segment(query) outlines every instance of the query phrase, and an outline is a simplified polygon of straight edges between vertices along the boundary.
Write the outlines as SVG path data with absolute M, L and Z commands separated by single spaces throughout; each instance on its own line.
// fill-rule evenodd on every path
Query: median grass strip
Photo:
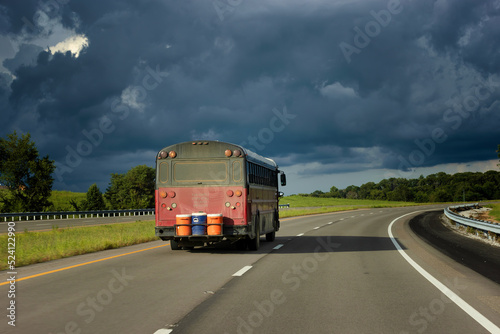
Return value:
M 139 221 L 134 223 L 115 224 L 87 227 L 70 228 L 60 229 L 56 227 L 50 231 L 44 232 L 17 232 L 15 236 L 15 253 L 16 267 L 37 263 L 78 255 L 127 246 L 159 239 L 155 236 L 154 221 Z M 7 269 L 8 250 L 8 235 L 0 235 L 0 255 L 2 260 L 0 263 L 0 270 Z
M 289 204 L 290 208 L 281 208 L 279 214 L 280 218 L 317 214 L 360 209 L 373 208 L 383 208 L 409 206 L 422 205 L 422 203 L 373 200 L 346 199 L 340 198 L 325 198 L 295 195 L 283 197 L 280 200 L 280 204 Z
M 298 208 L 296 209 L 280 209 L 279 216 L 281 218 L 300 216 L 311 215 L 316 214 L 329 213 L 341 211 L 346 211 L 359 209 L 364 207 L 356 207 L 352 206 L 350 207 L 321 207 L 309 209 Z
M 373 208 L 382 207 L 397 207 L 406 206 L 421 205 L 424 203 L 403 202 L 380 200 L 351 199 L 339 198 L 332 198 L 318 197 L 295 195 L 291 195 L 280 198 L 279 204 L 290 204 L 290 208 L 299 207 L 312 207 L 333 206 L 356 207 L 358 208 L 363 207 L 369 207 Z

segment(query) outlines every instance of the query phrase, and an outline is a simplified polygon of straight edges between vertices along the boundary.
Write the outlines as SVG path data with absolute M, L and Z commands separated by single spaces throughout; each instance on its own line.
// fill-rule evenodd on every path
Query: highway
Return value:
M 0 292 L 2 299 L 0 333 L 79 333 L 139 333 L 144 334 L 211 333 L 500 333 L 500 288 L 498 284 L 442 254 L 412 232 L 407 221 L 426 210 L 442 210 L 443 206 L 369 209 L 284 219 L 274 242 L 266 242 L 264 237 L 258 252 L 236 250 L 229 247 L 196 249 L 192 251 L 172 251 L 166 242 L 159 241 L 18 268 L 15 289 L 16 327 L 9 326 L 7 315 L 9 285 L 5 281 L 9 276 L 3 271 Z

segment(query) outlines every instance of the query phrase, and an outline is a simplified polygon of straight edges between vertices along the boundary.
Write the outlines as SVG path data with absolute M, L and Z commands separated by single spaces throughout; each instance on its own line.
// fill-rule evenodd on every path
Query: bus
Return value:
M 155 235 L 164 240 L 170 240 L 171 250 L 192 249 L 196 246 L 206 246 L 225 241 L 236 244 L 239 249 L 259 250 L 260 245 L 260 236 L 265 235 L 267 241 L 274 241 L 276 232 L 280 229 L 278 202 L 283 193 L 279 191 L 278 184 L 286 186 L 286 176 L 272 159 L 263 157 L 239 145 L 218 141 L 189 141 L 168 146 L 160 150 L 156 157 L 155 222 Z

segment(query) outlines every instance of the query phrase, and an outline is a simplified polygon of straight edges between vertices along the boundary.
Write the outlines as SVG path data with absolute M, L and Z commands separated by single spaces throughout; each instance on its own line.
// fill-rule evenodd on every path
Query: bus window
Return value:
M 178 162 L 174 164 L 174 180 L 177 182 L 222 182 L 227 181 L 227 162 Z

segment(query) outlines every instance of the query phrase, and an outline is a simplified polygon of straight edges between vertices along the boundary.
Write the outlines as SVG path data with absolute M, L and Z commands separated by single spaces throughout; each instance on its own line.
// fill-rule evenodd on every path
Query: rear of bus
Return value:
M 158 153 L 156 163 L 157 168 L 155 198 L 156 216 L 155 234 L 163 240 L 170 240 L 172 249 L 189 249 L 195 246 L 202 246 L 226 240 L 233 241 L 244 240 L 252 234 L 249 224 L 251 217 L 247 204 L 247 198 L 248 192 L 246 176 L 245 150 L 241 147 L 233 144 L 215 141 L 180 143 L 166 147 Z M 206 230 L 197 230 L 202 226 L 192 225 L 199 220 L 206 222 L 207 226 Z

